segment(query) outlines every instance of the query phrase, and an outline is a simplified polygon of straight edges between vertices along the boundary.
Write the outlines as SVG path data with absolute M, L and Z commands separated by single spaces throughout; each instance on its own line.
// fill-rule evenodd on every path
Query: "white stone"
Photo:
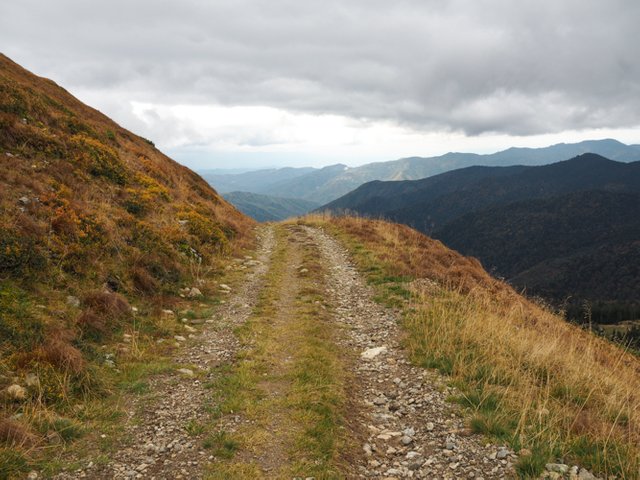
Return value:
M 366 359 L 372 359 L 383 353 L 386 353 L 388 347 L 384 346 L 380 346 L 380 347 L 369 348 L 361 353 L 361 358 Z

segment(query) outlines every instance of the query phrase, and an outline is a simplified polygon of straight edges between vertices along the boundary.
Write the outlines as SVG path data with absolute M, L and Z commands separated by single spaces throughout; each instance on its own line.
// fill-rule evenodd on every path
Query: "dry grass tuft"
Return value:
M 36 353 L 36 357 L 60 370 L 70 372 L 76 374 L 80 373 L 85 369 L 86 363 L 80 351 L 69 343 L 69 340 L 62 335 L 57 337 L 49 338 L 46 342 Z
M 97 291 L 99 292 L 92 292 L 86 295 L 83 302 L 86 307 L 103 318 L 112 319 L 120 319 L 129 316 L 131 313 L 131 307 L 126 299 L 122 295 L 112 292 Z
M 38 441 L 38 437 L 34 434 L 30 432 L 26 426 L 16 421 L 5 418 L 6 419 L 0 419 L 0 443 L 3 443 L 7 446 L 15 447 L 30 448 L 36 445 Z

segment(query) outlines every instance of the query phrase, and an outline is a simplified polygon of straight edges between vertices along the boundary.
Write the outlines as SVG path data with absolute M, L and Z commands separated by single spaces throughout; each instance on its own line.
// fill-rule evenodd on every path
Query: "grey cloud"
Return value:
M 119 90 L 130 100 L 151 102 L 238 105 L 266 105 L 310 113 L 333 113 L 366 120 L 389 120 L 419 129 L 459 130 L 471 134 L 494 132 L 525 135 L 595 127 L 626 127 L 640 125 L 640 63 L 638 59 L 640 3 L 634 0 L 524 0 L 404 0 L 391 2 L 379 0 L 269 0 L 200 1 L 114 0 L 108 2 L 21 0 L 0 5 L 0 39 L 4 52 L 38 73 L 52 77 L 71 89 L 97 92 Z

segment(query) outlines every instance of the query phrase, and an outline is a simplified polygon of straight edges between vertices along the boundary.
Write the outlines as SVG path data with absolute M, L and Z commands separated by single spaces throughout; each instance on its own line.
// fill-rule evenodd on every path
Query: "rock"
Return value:
M 175 335 L 174 338 L 176 341 L 181 342 L 185 342 L 186 340 L 186 338 L 182 336 L 178 335 Z
M 406 428 L 402 433 L 407 436 L 411 437 L 415 436 L 415 429 L 413 428 Z
M 80 307 L 80 302 L 79 298 L 75 296 L 69 295 L 66 299 L 66 303 L 71 306 L 76 308 Z
M 411 444 L 413 441 L 414 440 L 410 437 L 406 435 L 404 435 L 401 439 L 401 443 L 406 446 Z
M 578 477 L 581 480 L 597 480 L 597 477 L 587 470 L 583 468 L 579 470 Z
M 373 401 L 374 405 L 381 406 L 386 404 L 388 400 L 387 399 L 387 398 L 383 396 L 378 396 L 380 397 L 376 397 Z
M 193 376 L 194 374 L 194 372 L 190 369 L 185 368 L 181 368 L 176 371 L 187 376 Z
M 30 480 L 34 480 L 38 479 L 38 473 L 35 471 L 30 471 L 28 475 L 27 474 L 27 479 Z
M 361 353 L 361 358 L 366 359 L 372 359 L 381 354 L 386 352 L 388 347 L 382 346 L 379 347 L 369 348 Z
M 509 452 L 507 449 L 503 448 L 496 453 L 496 458 L 499 459 L 503 459 L 507 457 L 509 453 Z
M 568 473 L 569 469 L 569 466 L 565 464 L 553 463 L 548 463 L 550 464 L 546 464 L 545 468 L 547 471 L 552 472 L 563 474 Z
M 426 430 L 429 431 L 433 431 L 435 427 L 434 423 L 432 422 L 428 422 L 425 426 Z
M 161 311 L 162 316 L 165 317 L 174 317 L 176 316 L 174 312 L 171 310 L 169 310 L 165 309 Z
M 18 401 L 25 400 L 27 396 L 27 390 L 18 384 L 14 384 L 8 387 L 7 387 L 6 391 L 10 399 Z
M 188 325 L 184 325 L 184 328 L 187 332 L 192 333 L 196 333 L 197 331 L 198 330 Z
M 222 290 L 227 291 L 231 291 L 231 287 L 225 284 L 220 284 L 219 287 Z
M 301 273 L 307 273 L 309 270 L 307 268 L 303 268 L 298 271 Z
M 25 206 L 31 203 L 31 201 L 28 197 L 24 196 L 20 198 L 19 198 L 18 202 Z
M 198 289 L 198 288 L 194 287 L 193 288 L 192 287 L 187 295 L 190 298 L 195 298 L 203 296 L 202 292 Z

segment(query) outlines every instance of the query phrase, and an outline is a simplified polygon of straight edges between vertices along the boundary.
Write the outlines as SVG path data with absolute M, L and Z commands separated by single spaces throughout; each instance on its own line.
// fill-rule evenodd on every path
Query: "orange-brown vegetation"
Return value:
M 195 278 L 194 271 L 219 272 L 222 257 L 250 244 L 253 222 L 227 203 L 199 176 L 159 152 L 152 143 L 127 131 L 96 110 L 85 105 L 51 81 L 35 76 L 0 54 L 0 393 L 15 381 L 24 385 L 26 375 L 37 374 L 39 384 L 28 387 L 28 398 L 37 399 L 46 409 L 83 394 L 100 375 L 91 372 L 98 342 L 109 340 L 115 332 L 131 331 L 134 321 L 144 322 L 149 332 L 160 309 L 178 303 L 180 288 L 197 284 L 207 294 L 206 279 Z M 0 419 L 24 407 L 18 402 L 2 403 L 0 398 Z M 149 306 L 137 321 L 128 302 Z
M 521 458 L 517 468 L 523 477 L 538 475 L 546 462 L 563 459 L 577 463 L 598 473 L 625 478 L 640 478 L 640 360 L 620 347 L 566 322 L 563 318 L 518 294 L 508 285 L 489 276 L 475 259 L 466 258 L 435 241 L 405 226 L 386 222 L 344 217 L 336 218 L 316 216 L 303 219 L 336 232 L 350 246 L 360 266 L 383 292 L 383 297 L 402 307 L 407 331 L 407 345 L 415 362 L 424 366 L 436 368 L 449 375 L 464 394 L 459 400 L 473 410 L 472 428 L 509 443 L 517 450 L 524 449 L 533 453 Z

